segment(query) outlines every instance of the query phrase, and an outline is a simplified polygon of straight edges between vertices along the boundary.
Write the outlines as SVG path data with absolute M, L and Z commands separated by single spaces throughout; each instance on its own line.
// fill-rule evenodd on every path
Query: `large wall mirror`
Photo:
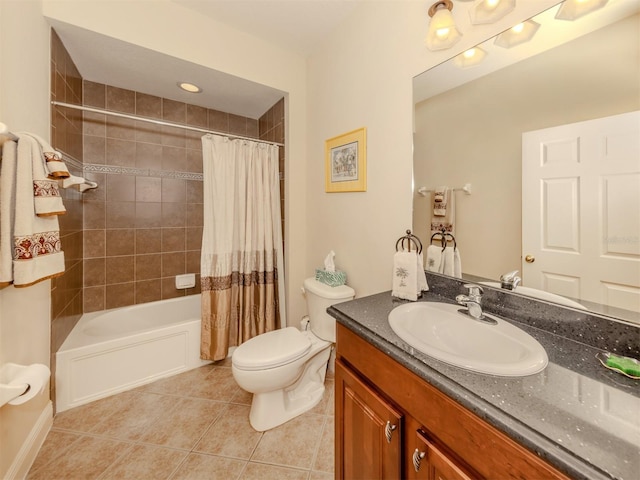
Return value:
M 563 304 L 565 298 L 597 313 L 640 323 L 640 118 L 640 80 L 640 2 L 633 0 L 612 0 L 602 8 L 574 21 L 556 19 L 558 5 L 531 19 L 540 25 L 534 37 L 528 42 L 509 48 L 497 46 L 493 38 L 479 45 L 487 54 L 479 65 L 467 67 L 456 57 L 414 78 L 415 127 L 414 140 L 414 190 L 413 231 L 425 243 L 430 244 L 434 189 L 442 185 L 454 189 L 455 207 L 454 233 L 461 257 L 463 278 L 476 281 L 496 282 L 502 274 L 518 269 L 523 283 L 514 292 L 525 294 L 527 290 L 552 293 L 545 299 Z M 573 163 L 581 166 L 592 152 L 605 152 L 605 163 L 614 164 L 616 152 L 624 150 L 624 168 L 600 173 L 594 183 L 567 169 L 553 179 L 535 178 L 529 164 Z M 624 117 L 625 125 L 607 124 L 608 134 L 591 142 L 568 128 L 587 126 L 593 121 Z M 542 259 L 525 262 L 531 238 L 542 243 L 540 256 L 553 251 L 569 258 L 570 266 L 552 256 L 549 269 Z M 605 276 L 588 289 L 581 272 L 605 271 Z M 539 207 L 531 208 L 527 182 L 532 179 Z M 586 260 L 582 254 L 593 242 L 598 258 Z M 623 271 L 622 279 L 611 280 L 606 272 Z M 541 132 L 556 135 L 551 140 L 540 137 Z M 582 193 L 594 196 L 592 201 L 581 200 Z M 471 196 L 461 189 L 470 183 Z M 525 159 L 527 147 L 535 153 Z

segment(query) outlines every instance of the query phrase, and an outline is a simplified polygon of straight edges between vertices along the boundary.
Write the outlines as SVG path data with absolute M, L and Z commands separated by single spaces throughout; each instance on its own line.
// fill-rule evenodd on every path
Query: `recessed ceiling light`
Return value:
M 185 91 L 192 93 L 198 93 L 202 92 L 202 89 L 196 85 L 188 82 L 178 82 L 177 84 L 179 88 L 180 88 Z

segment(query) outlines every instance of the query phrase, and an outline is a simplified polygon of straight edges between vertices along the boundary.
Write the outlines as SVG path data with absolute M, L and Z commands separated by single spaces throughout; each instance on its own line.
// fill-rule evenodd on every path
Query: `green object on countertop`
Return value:
M 640 377 L 640 362 L 631 358 L 614 355 L 610 354 L 608 357 L 606 362 L 607 366 L 621 371 L 628 375 L 636 377 Z

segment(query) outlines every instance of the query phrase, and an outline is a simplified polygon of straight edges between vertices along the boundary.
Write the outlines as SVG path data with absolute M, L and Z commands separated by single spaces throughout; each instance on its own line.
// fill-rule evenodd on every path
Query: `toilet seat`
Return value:
M 243 370 L 261 370 L 276 367 L 290 363 L 304 356 L 311 348 L 311 339 L 292 326 L 258 335 L 236 348 L 232 356 L 233 367 Z

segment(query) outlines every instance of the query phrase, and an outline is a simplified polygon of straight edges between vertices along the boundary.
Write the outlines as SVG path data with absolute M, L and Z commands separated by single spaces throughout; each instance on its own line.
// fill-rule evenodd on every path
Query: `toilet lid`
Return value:
M 234 350 L 232 357 L 232 362 L 235 367 L 244 370 L 258 370 L 272 368 L 292 362 L 305 355 L 311 349 L 311 340 L 294 327 L 288 327 L 259 335 L 247 341 Z

